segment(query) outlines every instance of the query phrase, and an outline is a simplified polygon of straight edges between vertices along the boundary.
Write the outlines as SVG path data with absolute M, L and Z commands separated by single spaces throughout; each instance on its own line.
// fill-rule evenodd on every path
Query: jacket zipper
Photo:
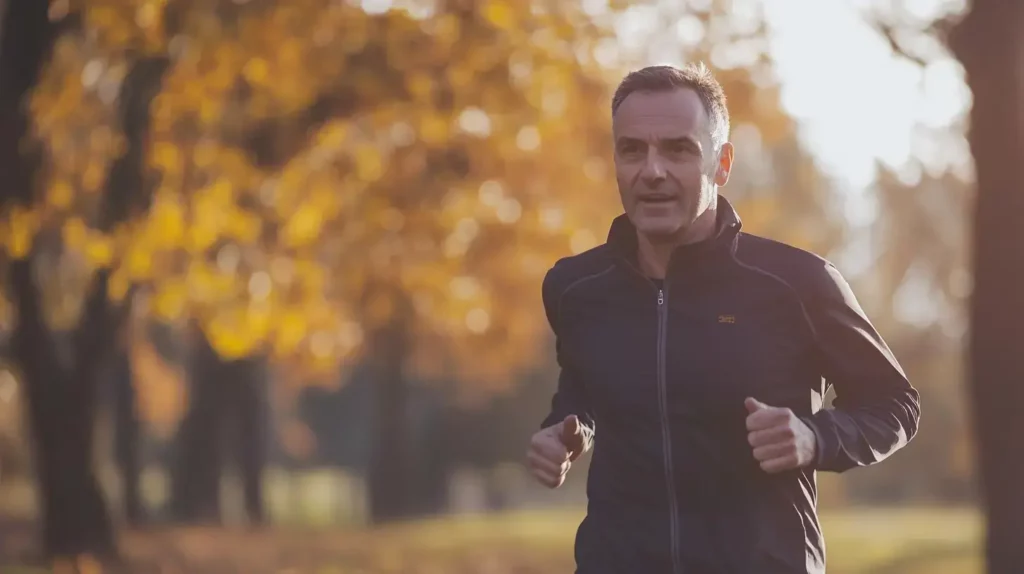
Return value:
M 627 259 L 626 264 L 630 269 L 657 289 L 658 330 L 657 335 L 657 383 L 666 485 L 670 508 L 670 549 L 673 574 L 681 574 L 681 561 L 679 543 L 678 505 L 674 477 L 667 396 L 666 365 L 668 307 L 666 301 L 669 283 L 666 277 L 664 287 L 660 288 Z
M 666 374 L 667 318 L 666 291 L 668 286 L 666 281 L 666 288 L 658 290 L 657 303 L 658 307 L 657 362 L 657 379 L 661 420 L 662 440 L 666 484 L 670 507 L 670 539 L 673 573 L 680 574 L 678 510 L 673 468 L 671 438 L 668 407 Z

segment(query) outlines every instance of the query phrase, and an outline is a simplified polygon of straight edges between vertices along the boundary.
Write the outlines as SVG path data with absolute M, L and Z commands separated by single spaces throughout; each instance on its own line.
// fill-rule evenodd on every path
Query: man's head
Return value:
M 724 91 L 709 70 L 702 64 L 681 69 L 669 66 L 653 66 L 629 73 L 615 92 L 612 105 L 615 166 L 620 194 L 625 211 L 640 232 L 655 241 L 689 242 L 700 239 L 713 229 L 718 186 L 727 183 L 733 160 L 733 146 L 728 142 L 729 118 Z

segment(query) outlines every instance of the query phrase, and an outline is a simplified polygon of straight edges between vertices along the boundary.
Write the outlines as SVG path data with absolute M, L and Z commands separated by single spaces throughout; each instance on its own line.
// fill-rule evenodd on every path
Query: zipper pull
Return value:
M 664 293 L 662 289 L 659 289 L 657 302 L 659 306 L 664 304 Z

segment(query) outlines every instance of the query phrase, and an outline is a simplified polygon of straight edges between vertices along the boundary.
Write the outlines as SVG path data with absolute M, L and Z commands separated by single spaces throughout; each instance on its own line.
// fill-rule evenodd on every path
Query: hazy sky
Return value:
M 886 41 L 870 28 L 863 16 L 863 0 L 761 0 L 772 31 L 771 48 L 784 89 L 784 106 L 803 125 L 812 149 L 830 169 L 855 188 L 870 184 L 873 161 L 877 158 L 894 165 L 901 165 L 917 147 L 912 145 L 912 129 L 917 123 L 939 128 L 948 125 L 968 106 L 969 98 L 959 64 L 949 58 L 937 61 L 923 70 L 917 65 L 895 57 Z M 922 16 L 942 3 L 936 0 L 911 0 L 906 4 Z

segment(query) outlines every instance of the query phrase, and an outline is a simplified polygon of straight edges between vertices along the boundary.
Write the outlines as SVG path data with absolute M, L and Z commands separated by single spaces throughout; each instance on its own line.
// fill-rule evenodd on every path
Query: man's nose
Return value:
M 666 171 L 661 159 L 655 149 L 649 150 L 641 176 L 644 183 L 648 188 L 657 188 L 666 178 Z

